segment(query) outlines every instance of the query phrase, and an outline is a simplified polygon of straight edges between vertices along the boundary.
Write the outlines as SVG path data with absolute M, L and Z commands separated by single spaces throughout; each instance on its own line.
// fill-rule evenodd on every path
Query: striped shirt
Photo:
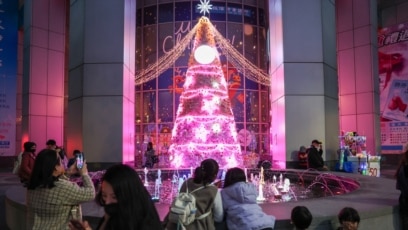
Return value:
M 27 219 L 27 225 L 28 229 L 54 230 L 69 229 L 68 224 L 71 218 L 71 208 L 75 205 L 94 199 L 95 195 L 95 190 L 91 178 L 87 175 L 82 175 L 83 183 L 83 187 L 81 187 L 64 177 L 55 182 L 55 187 L 51 188 L 37 188 L 33 190 L 27 190 L 27 206 L 28 210 Z

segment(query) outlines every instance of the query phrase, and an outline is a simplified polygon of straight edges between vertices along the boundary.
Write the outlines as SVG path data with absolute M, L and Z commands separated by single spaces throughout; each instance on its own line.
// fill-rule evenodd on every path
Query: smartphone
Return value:
M 77 168 L 80 169 L 83 167 L 84 160 L 84 156 L 82 152 L 78 154 L 77 154 L 76 158 Z
M 71 225 L 75 228 L 73 229 L 80 230 L 85 230 L 85 228 L 79 220 L 70 220 Z

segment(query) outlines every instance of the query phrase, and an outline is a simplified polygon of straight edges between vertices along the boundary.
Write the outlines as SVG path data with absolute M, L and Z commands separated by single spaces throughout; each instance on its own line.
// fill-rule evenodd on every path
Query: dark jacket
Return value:
M 318 150 L 317 148 L 312 145 L 308 150 L 308 164 L 309 168 L 319 169 L 323 167 L 324 167 L 324 161 L 322 157 L 323 151 L 322 149 Z
M 22 155 L 22 159 L 21 164 L 18 175 L 19 175 L 21 181 L 23 182 L 27 182 L 30 178 L 32 171 L 32 170 L 34 166 L 36 154 L 29 152 L 24 152 Z

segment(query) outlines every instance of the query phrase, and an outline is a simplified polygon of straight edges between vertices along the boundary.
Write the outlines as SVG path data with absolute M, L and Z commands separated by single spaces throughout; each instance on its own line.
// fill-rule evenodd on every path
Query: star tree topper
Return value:
M 204 17 L 207 12 L 209 15 L 209 10 L 213 9 L 212 8 L 212 5 L 210 4 L 210 0 L 200 0 L 200 4 L 197 5 L 197 9 L 201 10 L 200 11 L 200 13 L 204 13 Z

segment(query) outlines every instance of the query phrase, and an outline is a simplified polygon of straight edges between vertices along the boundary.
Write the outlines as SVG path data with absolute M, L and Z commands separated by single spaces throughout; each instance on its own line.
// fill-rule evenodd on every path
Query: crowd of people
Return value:
M 21 166 L 18 174 L 22 182 L 27 189 L 27 224 L 33 229 L 57 229 L 86 230 L 92 229 L 91 224 L 81 219 L 81 203 L 93 200 L 104 209 L 104 213 L 95 229 L 103 230 L 114 229 L 164 229 L 171 230 L 179 229 L 180 225 L 169 218 L 170 210 L 168 215 L 161 221 L 151 196 L 136 171 L 127 165 L 119 164 L 109 167 L 102 176 L 100 188 L 96 190 L 88 172 L 86 160 L 81 168 L 77 167 L 76 155 L 82 154 L 80 150 L 74 150 L 72 158 L 68 159 L 63 148 L 57 146 L 55 140 L 49 140 L 43 150 L 36 154 L 37 146 L 34 142 L 25 142 Z M 193 177 L 185 180 L 180 189 L 180 193 L 194 191 L 196 210 L 196 219 L 190 224 L 182 227 L 181 229 L 194 230 L 237 229 L 274 230 L 276 220 L 275 216 L 266 214 L 256 200 L 258 194 L 257 189 L 253 183 L 248 183 L 246 175 L 243 169 L 237 167 L 228 169 L 222 186 L 215 182 L 219 171 L 219 164 L 213 159 L 204 159 L 195 170 Z M 311 225 L 313 218 L 312 214 L 306 206 L 297 206 L 292 209 L 291 216 L 291 222 L 295 229 L 306 229 Z M 400 203 L 402 213 L 406 213 L 405 197 L 408 193 L 408 179 L 404 178 L 408 171 L 408 150 L 396 174 L 398 181 L 398 187 L 401 191 Z M 358 213 L 354 208 L 346 207 L 339 212 L 338 218 L 340 225 L 339 229 L 357 229 L 360 221 Z M 311 147 L 307 151 L 308 166 L 313 166 L 318 170 L 327 170 L 321 160 L 322 151 L 321 142 L 313 139 Z M 83 182 L 81 186 L 68 179 L 74 175 L 81 177 Z M 153 163 L 148 157 L 145 164 Z M 149 146 L 148 150 L 153 150 L 154 155 L 153 147 Z

